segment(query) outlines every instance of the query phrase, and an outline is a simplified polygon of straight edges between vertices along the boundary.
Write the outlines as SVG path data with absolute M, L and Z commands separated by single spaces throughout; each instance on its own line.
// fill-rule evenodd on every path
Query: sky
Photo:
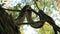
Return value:
M 60 20 L 60 15 L 59 12 L 53 9 L 51 9 L 53 11 L 53 14 L 51 16 L 55 21 L 57 25 L 60 24 L 60 21 L 59 20 Z M 35 29 L 30 26 L 24 25 L 24 32 L 25 32 L 25 34 L 37 34 L 37 32 L 35 31 Z M 12 7 L 15 6 L 18 3 L 24 2 L 24 0 L 11 0 L 10 2 L 7 2 L 5 6 L 8 7 L 10 4 Z M 54 15 L 57 15 L 57 17 L 54 16 Z M 54 16 L 54 17 L 53 17 Z M 57 18 L 57 19 L 56 19 Z M 58 19 L 59 19 L 59 20 Z

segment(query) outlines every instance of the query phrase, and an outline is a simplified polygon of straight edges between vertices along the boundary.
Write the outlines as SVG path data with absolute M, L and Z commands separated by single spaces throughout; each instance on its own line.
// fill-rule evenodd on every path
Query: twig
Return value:
M 5 9 L 3 10 L 13 11 L 20 12 L 20 10 L 8 9 L 3 8 Z
M 33 0 L 36 5 L 38 9 L 40 9 L 37 4 L 36 1 L 37 0 Z
M 43 22 L 45 20 L 40 20 L 42 21 L 38 21 L 30 23 L 26 22 L 18 24 L 19 25 L 27 25 L 39 23 Z
M 45 6 L 45 0 L 44 0 L 44 3 L 43 12 L 45 9 L 46 4 Z

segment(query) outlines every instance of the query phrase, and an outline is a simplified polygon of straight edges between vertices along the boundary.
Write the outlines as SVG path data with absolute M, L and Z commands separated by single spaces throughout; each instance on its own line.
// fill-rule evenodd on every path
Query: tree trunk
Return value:
M 0 34 L 20 34 L 20 33 L 17 26 L 15 25 L 11 15 L 7 15 L 9 14 L 6 12 L 4 12 L 0 11 Z

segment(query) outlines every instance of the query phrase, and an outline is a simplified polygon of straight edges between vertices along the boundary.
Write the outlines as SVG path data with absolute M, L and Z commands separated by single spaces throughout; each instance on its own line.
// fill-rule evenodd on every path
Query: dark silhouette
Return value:
M 0 34 L 20 34 L 20 33 L 17 26 L 15 25 L 13 19 L 11 15 L 7 15 L 9 14 L 3 9 L 1 5 L 0 6 Z

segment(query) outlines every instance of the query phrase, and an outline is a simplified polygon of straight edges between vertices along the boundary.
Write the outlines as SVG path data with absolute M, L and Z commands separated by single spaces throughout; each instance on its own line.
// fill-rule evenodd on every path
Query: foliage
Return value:
M 38 5 L 40 9 L 43 9 L 44 5 L 45 5 L 45 13 L 50 16 L 52 14 L 53 15 L 53 10 L 51 9 L 58 10 L 56 7 L 56 4 L 54 4 L 58 1 L 56 0 L 56 2 L 52 0 L 45 0 L 45 4 L 44 4 L 44 0 L 41 0 L 37 2 Z M 54 32 L 52 26 L 50 25 L 46 22 L 44 26 L 37 31 L 38 33 L 38 34 L 42 33 L 40 34 L 54 34 Z M 19 3 L 15 6 L 14 5 L 13 9 L 19 9 L 19 11 L 22 7 L 21 4 L 24 3 L 22 4 L 26 3 L 24 4 L 34 5 L 33 1 L 27 2 L 27 0 L 26 1 Z M 19 13 L 17 12 L 12 12 L 12 14 L 15 20 L 16 16 L 17 17 Z M 35 21 L 36 18 L 34 14 L 32 19 L 34 19 Z M 36 11 L 37 10 L 36 6 L 34 6 L 34 10 L 36 7 Z M 51 17 L 53 18 L 54 16 Z M 2 5 L 4 5 L 3 3 Z M 22 26 L 22 28 L 23 28 L 23 27 Z

